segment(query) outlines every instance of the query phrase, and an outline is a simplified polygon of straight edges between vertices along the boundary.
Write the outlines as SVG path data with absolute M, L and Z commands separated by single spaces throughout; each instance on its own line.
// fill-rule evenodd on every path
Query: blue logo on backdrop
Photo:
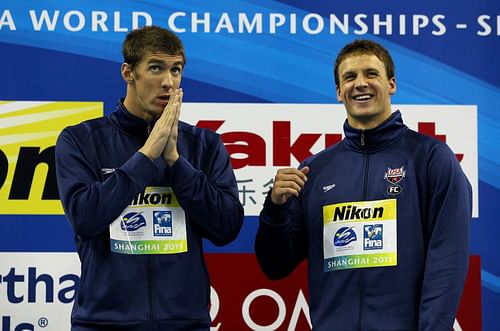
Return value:
M 172 211 L 153 211 L 153 236 L 173 236 L 172 221 Z
M 358 240 L 356 234 L 354 230 L 351 229 L 354 227 L 342 227 L 335 233 L 334 237 L 334 241 L 333 239 L 334 246 L 345 246 L 349 244 L 350 242 Z
M 377 224 L 373 225 L 365 225 L 364 228 L 364 241 L 363 239 L 364 250 L 368 250 L 381 249 L 383 248 L 383 224 Z
M 142 227 L 146 226 L 146 222 L 145 218 L 141 215 L 141 213 L 134 212 L 130 212 L 122 217 L 122 221 L 120 223 L 121 229 L 125 231 L 135 231 Z

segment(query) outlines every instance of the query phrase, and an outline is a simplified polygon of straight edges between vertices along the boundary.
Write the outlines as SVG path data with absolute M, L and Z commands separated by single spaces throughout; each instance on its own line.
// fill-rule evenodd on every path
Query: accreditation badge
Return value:
M 146 187 L 145 191 L 141 193 L 133 200 L 129 206 L 124 209 L 120 216 L 111 223 L 109 228 L 110 234 L 111 251 L 116 253 L 127 254 L 172 254 L 188 252 L 186 229 L 186 219 L 184 210 L 180 206 L 178 200 L 170 187 Z
M 323 206 L 323 219 L 324 225 L 323 236 L 324 258 L 324 272 L 340 270 L 358 268 L 397 266 L 397 199 L 386 199 L 372 201 L 347 202 Z

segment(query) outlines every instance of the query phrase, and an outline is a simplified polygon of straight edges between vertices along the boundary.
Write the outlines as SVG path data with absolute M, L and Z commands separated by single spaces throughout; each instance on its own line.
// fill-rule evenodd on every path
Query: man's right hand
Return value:
M 292 196 L 297 197 L 303 189 L 305 184 L 307 180 L 307 175 L 309 172 L 309 167 L 306 166 L 299 170 L 295 168 L 283 168 L 278 170 L 275 178 L 273 187 L 271 193 L 271 199 L 274 204 L 278 204 L 280 205 L 286 203 L 288 199 Z

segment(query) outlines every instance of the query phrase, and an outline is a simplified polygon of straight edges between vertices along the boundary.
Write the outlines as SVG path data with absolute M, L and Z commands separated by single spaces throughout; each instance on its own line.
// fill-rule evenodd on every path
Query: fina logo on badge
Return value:
M 368 250 L 383 249 L 383 224 L 376 224 L 374 225 L 365 225 L 364 228 L 364 241 L 363 239 L 364 250 Z
M 154 212 L 153 213 L 153 235 L 156 236 L 172 236 L 173 234 L 172 223 L 172 212 L 170 211 L 156 211 Z

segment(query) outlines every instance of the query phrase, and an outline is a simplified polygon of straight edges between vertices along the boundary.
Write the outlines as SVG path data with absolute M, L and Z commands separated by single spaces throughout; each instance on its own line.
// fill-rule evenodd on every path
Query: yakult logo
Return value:
M 292 142 L 292 125 L 291 121 L 272 121 L 271 128 L 272 132 L 271 134 L 272 138 L 270 142 L 257 133 L 240 131 L 232 132 L 225 132 L 221 133 L 221 138 L 224 142 L 228 153 L 232 156 L 231 160 L 234 169 L 240 169 L 247 166 L 264 166 L 269 165 L 267 159 L 266 150 L 270 143 L 272 148 L 271 166 L 290 166 L 292 163 L 292 156 L 299 162 L 314 154 L 312 148 L 319 142 L 324 142 L 321 147 L 325 148 L 341 140 L 343 136 L 339 133 L 321 133 L 317 132 L 299 133 L 296 138 Z M 219 132 L 225 122 L 216 120 L 211 121 L 205 120 L 196 122 L 198 127 L 208 128 Z M 233 156 L 240 154 L 248 155 L 246 158 L 238 158 Z

